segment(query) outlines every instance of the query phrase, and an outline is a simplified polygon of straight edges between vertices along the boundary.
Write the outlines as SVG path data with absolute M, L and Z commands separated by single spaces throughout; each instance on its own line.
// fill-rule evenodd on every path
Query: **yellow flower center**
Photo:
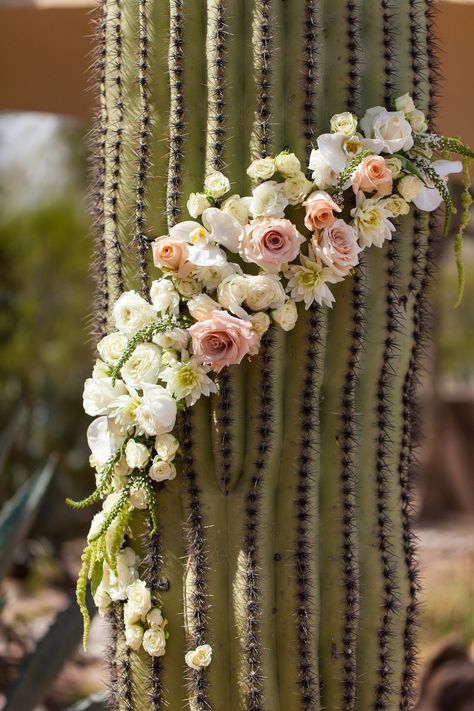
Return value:
M 196 381 L 197 377 L 195 371 L 189 367 L 185 366 L 179 370 L 179 382 L 182 387 L 188 387 L 194 385 Z
M 198 228 L 197 228 L 191 232 L 190 237 L 192 244 L 195 244 L 197 241 L 206 239 L 206 230 L 202 227 Z

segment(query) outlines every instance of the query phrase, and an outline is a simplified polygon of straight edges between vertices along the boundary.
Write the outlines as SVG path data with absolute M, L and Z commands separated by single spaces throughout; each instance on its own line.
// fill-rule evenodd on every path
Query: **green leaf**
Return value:
M 405 156 L 398 154 L 396 155 L 400 160 L 404 169 L 411 173 L 415 175 L 426 184 L 426 177 L 420 169 L 416 166 L 414 162 L 409 159 Z
M 91 590 L 93 596 L 96 592 L 100 584 L 103 576 L 103 561 L 97 560 L 94 564 L 91 579 Z

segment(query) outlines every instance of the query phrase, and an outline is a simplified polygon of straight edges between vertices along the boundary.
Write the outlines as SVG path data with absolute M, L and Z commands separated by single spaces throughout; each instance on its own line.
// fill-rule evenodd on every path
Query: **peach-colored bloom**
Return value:
M 219 372 L 223 367 L 240 363 L 245 355 L 253 355 L 259 350 L 260 338 L 252 327 L 251 323 L 233 316 L 222 310 L 213 310 L 211 318 L 194 324 L 188 329 L 192 339 L 192 347 L 195 357 L 202 363 L 210 366 L 213 371 Z
M 154 241 L 152 245 L 153 257 L 154 263 L 156 267 L 170 269 L 177 272 L 182 276 L 186 276 L 183 272 L 183 268 L 187 260 L 187 246 L 184 242 L 175 240 L 171 237 L 167 236 L 162 236 Z
M 308 196 L 303 205 L 306 209 L 306 213 L 304 223 L 307 229 L 311 231 L 318 229 L 322 229 L 333 223 L 336 218 L 332 211 L 341 212 L 341 208 L 337 205 L 328 193 L 323 191 L 315 191 Z
M 342 219 L 337 219 L 333 224 L 327 227 L 318 234 L 314 234 L 313 241 L 315 252 L 327 266 L 331 268 L 336 275 L 342 278 L 349 272 L 351 268 L 357 265 L 359 260 L 358 255 L 362 250 L 358 243 L 356 231 Z
M 361 190 L 367 192 L 371 192 L 376 191 L 379 196 L 383 197 L 391 194 L 393 185 L 393 175 L 382 156 L 376 155 L 372 155 L 364 158 L 354 173 L 352 179 L 352 185 L 353 189 L 356 194 Z
M 280 271 L 282 265 L 292 261 L 297 257 L 300 251 L 300 244 L 304 242 L 304 238 L 290 221 L 286 219 L 257 219 L 244 227 L 244 232 L 239 249 L 241 257 L 246 261 L 257 264 L 266 271 L 274 273 Z

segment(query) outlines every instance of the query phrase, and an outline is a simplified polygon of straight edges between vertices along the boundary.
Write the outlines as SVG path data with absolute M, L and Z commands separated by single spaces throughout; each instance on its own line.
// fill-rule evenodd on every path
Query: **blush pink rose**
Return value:
M 323 230 L 313 238 L 315 251 L 322 261 L 334 271 L 337 276 L 344 277 L 349 272 L 351 268 L 356 266 L 359 262 L 358 255 L 362 250 L 357 241 L 357 234 L 353 228 L 341 219 L 337 219 L 334 223 Z
M 286 219 L 257 219 L 244 227 L 244 233 L 239 246 L 240 255 L 245 261 L 255 263 L 268 272 L 275 273 L 281 270 L 282 265 L 292 261 L 297 257 L 300 251 L 300 246 L 305 240 L 292 223 Z
M 327 192 L 321 191 L 315 191 L 308 196 L 303 205 L 306 209 L 306 213 L 304 223 L 306 228 L 311 231 L 325 228 L 334 222 L 336 218 L 332 212 L 341 212 L 341 209 L 335 202 Z
M 384 157 L 377 155 L 365 157 L 355 171 L 352 178 L 352 186 L 355 193 L 357 193 L 361 190 L 367 192 L 372 192 L 376 191 L 379 196 L 383 197 L 391 194 L 393 186 L 393 176 L 386 163 Z
M 257 353 L 260 343 L 260 339 L 250 323 L 231 315 L 227 312 L 222 310 L 213 310 L 211 318 L 196 323 L 188 329 L 191 336 L 193 353 L 199 361 L 210 366 L 213 371 L 219 372 L 223 367 L 240 363 L 245 356 Z
M 186 276 L 187 268 L 187 245 L 183 242 L 174 240 L 172 237 L 164 236 L 155 240 L 152 245 L 153 259 L 155 266 L 162 268 L 166 268 L 178 272 L 180 276 Z

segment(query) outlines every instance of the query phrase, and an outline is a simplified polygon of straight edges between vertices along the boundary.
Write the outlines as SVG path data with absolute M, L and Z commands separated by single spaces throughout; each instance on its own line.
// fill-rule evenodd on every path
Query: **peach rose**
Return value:
M 377 191 L 377 194 L 381 197 L 391 194 L 393 185 L 393 175 L 382 156 L 376 155 L 364 157 L 354 173 L 352 179 L 352 185 L 353 189 L 356 194 L 361 190 L 367 192 Z
M 279 272 L 282 265 L 292 261 L 297 257 L 300 251 L 300 244 L 304 242 L 304 238 L 290 221 L 286 219 L 257 219 L 244 227 L 244 233 L 240 243 L 239 250 L 241 256 L 245 261 L 254 263 L 269 272 Z
M 341 219 L 337 219 L 334 223 L 323 230 L 317 235 L 314 236 L 313 241 L 316 255 L 320 257 L 323 262 L 332 269 L 337 276 L 344 277 L 350 269 L 358 264 L 358 255 L 362 251 L 357 240 L 357 234 L 353 228 Z
M 260 342 L 259 337 L 252 327 L 251 323 L 233 316 L 222 310 L 214 310 L 209 319 L 194 324 L 188 329 L 192 339 L 193 353 L 199 361 L 210 366 L 213 371 L 219 372 L 223 367 L 240 363 L 245 355 L 255 354 L 258 350 Z
M 183 242 L 175 240 L 169 236 L 162 236 L 154 241 L 152 245 L 153 259 L 155 266 L 162 268 L 166 268 L 178 272 L 181 276 L 185 276 L 183 268 L 186 264 L 187 260 L 187 245 Z
M 303 205 L 306 209 L 306 214 L 304 222 L 307 229 L 311 231 L 318 229 L 322 229 L 333 223 L 336 218 L 332 211 L 341 212 L 341 208 L 336 204 L 328 193 L 323 191 L 315 191 L 308 196 Z

